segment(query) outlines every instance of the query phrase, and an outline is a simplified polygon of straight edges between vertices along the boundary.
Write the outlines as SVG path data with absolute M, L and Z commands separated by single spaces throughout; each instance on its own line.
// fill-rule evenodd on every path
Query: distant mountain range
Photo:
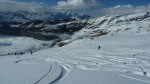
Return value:
M 47 13 L 42 14 L 34 13 L 31 14 L 27 12 L 20 12 L 17 14 L 16 12 L 15 14 L 11 13 L 7 14 L 2 12 L 0 18 L 1 16 L 0 34 L 11 35 L 24 36 L 33 37 L 37 39 L 44 40 L 54 40 L 58 43 L 66 40 L 70 42 L 73 40 L 75 40 L 85 38 L 89 38 L 93 39 L 95 37 L 101 36 L 106 34 L 110 34 L 112 36 L 119 32 L 130 32 L 135 33 L 146 32 L 150 32 L 150 13 L 148 12 L 144 13 L 127 15 L 115 16 L 105 16 L 101 17 L 89 18 L 91 16 L 85 15 L 86 16 L 77 15 L 79 14 L 69 12 L 53 14 Z M 14 23 L 19 24 L 19 25 L 15 27 L 14 24 Z M 65 41 L 65 43 L 58 45 L 61 46 L 67 43 Z M 5 22 L 9 22 L 9 24 L 7 23 Z M 55 17 L 58 16 L 60 17 Z
M 24 23 L 29 21 L 40 20 L 57 20 L 71 18 L 90 18 L 90 16 L 88 15 L 81 15 L 77 13 L 68 11 L 64 12 L 51 13 L 51 12 L 36 13 L 30 12 L 32 13 L 25 11 L 19 11 L 15 12 L 0 12 L 0 22 L 6 22 L 10 24 L 17 24 Z

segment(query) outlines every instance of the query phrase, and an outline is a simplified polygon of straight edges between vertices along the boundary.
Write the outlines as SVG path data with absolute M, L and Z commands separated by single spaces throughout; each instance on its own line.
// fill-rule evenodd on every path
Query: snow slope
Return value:
M 0 49 L 1 47 L 0 52 L 0 56 L 4 56 L 9 54 L 11 55 L 15 53 L 15 52 L 18 53 L 22 52 L 25 53 L 30 52 L 31 50 L 35 51 L 46 48 L 49 48 L 50 46 L 53 42 L 54 41 L 49 42 L 51 41 L 44 41 L 36 40 L 32 38 L 23 37 L 11 36 L 0 35 Z
M 93 18 L 93 23 L 92 27 L 86 27 L 82 30 L 74 34 L 71 39 L 64 41 L 72 41 L 69 44 L 62 47 L 58 47 L 56 46 L 52 48 L 46 49 L 41 50 L 33 53 L 34 54 L 27 53 L 23 55 L 6 55 L 9 52 L 3 52 L 8 51 L 15 52 L 21 50 L 25 51 L 28 50 L 28 52 L 31 48 L 36 50 L 42 48 L 43 41 L 39 41 L 34 39 L 22 37 L 11 37 L 1 36 L 0 41 L 1 55 L 6 54 L 4 56 L 0 56 L 0 83 L 3 84 L 62 84 L 150 84 L 150 52 L 149 54 L 150 48 L 150 41 L 149 36 L 150 38 L 149 27 L 149 19 L 140 20 L 140 21 L 136 20 L 131 22 L 123 19 L 122 17 L 112 20 L 110 24 L 110 20 L 104 21 L 104 18 L 113 19 L 109 16 L 105 16 L 105 17 Z M 98 37 L 92 37 L 92 39 L 87 38 L 83 39 L 77 39 L 80 37 L 86 37 L 86 35 L 91 35 L 88 33 L 102 29 L 100 28 L 110 30 L 108 31 L 112 31 L 106 35 Z M 98 24 L 102 22 L 102 21 L 106 22 L 95 28 L 93 27 Z M 122 16 L 127 17 L 133 18 L 138 16 L 134 15 L 132 16 Z M 91 24 L 92 23 L 92 19 L 89 20 Z M 109 25 L 114 22 L 113 26 Z M 102 47 L 98 50 L 99 45 Z M 84 31 L 88 31 L 85 34 Z M 24 44 L 20 44 L 21 41 Z M 20 50 L 20 46 L 24 46 L 21 48 Z M 97 34 L 98 32 L 92 33 Z M 36 44 L 39 43 L 39 46 Z M 125 29 L 130 28 L 132 29 Z
M 36 52 L 31 55 L 32 54 L 18 55 L 14 55 L 4 56 L 0 57 L 0 67 L 1 67 L 0 71 L 2 75 L 0 76 L 0 80 L 2 84 L 10 84 L 10 82 L 13 84 L 21 84 L 19 83 L 28 84 L 53 84 L 54 82 L 58 84 L 89 84 L 93 83 L 98 84 L 100 83 L 105 84 L 115 83 L 116 84 L 149 84 L 150 76 L 150 62 L 149 55 L 150 45 L 149 41 L 150 33 L 142 33 L 134 34 L 130 33 L 126 34 L 127 33 L 121 33 L 114 36 L 108 35 L 90 40 L 92 39 L 86 39 L 74 41 L 74 42 L 63 47 L 57 47 L 43 50 Z M 99 51 L 97 48 L 98 45 L 101 45 L 102 47 Z
M 87 40 L 76 41 L 64 47 L 57 49 L 58 48 L 47 51 L 53 53 L 43 59 L 49 62 L 53 61 L 57 61 L 58 63 L 64 65 L 62 66 L 76 67 L 75 69 L 73 68 L 70 73 L 68 79 L 66 77 L 65 83 L 61 83 L 64 84 L 68 83 L 79 84 L 91 84 L 92 78 L 90 81 L 90 78 L 96 77 L 93 80 L 96 84 L 101 82 L 104 81 L 104 84 L 110 84 L 107 80 L 113 81 L 117 81 L 115 84 L 119 84 L 123 81 L 127 80 L 127 79 L 131 80 L 132 78 L 132 81 L 128 81 L 124 83 L 127 84 L 138 84 L 137 81 L 141 84 L 150 83 L 149 80 L 150 75 L 149 68 L 150 70 L 149 63 L 150 65 L 149 59 L 150 52 L 149 54 L 150 47 L 149 44 L 149 36 L 150 34 L 134 34 L 128 33 L 128 35 L 124 34 L 119 34 L 115 36 L 106 36 L 94 39 L 94 40 L 87 39 Z M 104 75 L 105 77 L 105 74 L 101 74 L 101 73 L 105 72 L 108 77 L 108 79 L 102 80 L 99 79 L 104 79 L 103 76 L 99 76 L 100 75 Z M 80 75 L 81 81 L 80 79 L 77 83 L 73 83 L 77 81 L 73 78 L 75 77 L 76 78 L 80 77 L 77 75 Z M 42 52 L 46 53 L 46 51 L 40 51 L 36 56 L 40 55 L 45 56 L 41 54 L 43 53 Z M 101 50 L 97 50 L 97 49 L 98 44 L 102 46 Z M 88 80 L 84 81 L 83 82 L 82 78 L 89 79 L 89 83 Z M 82 69 L 81 72 L 78 69 L 76 72 L 76 68 L 78 68 Z M 92 73 L 95 73 L 95 71 L 100 72 L 96 74 L 98 75 Z M 82 74 L 82 70 L 85 72 L 83 76 Z M 69 78 L 71 78 L 72 76 L 72 81 L 70 82 Z M 88 75 L 89 73 L 94 75 Z M 108 75 L 110 75 L 113 77 L 109 77 Z M 72 75 L 70 77 L 70 74 L 74 74 Z M 114 74 L 116 76 L 113 78 Z M 100 80 L 98 81 L 94 81 L 95 80 Z M 59 51 L 59 54 L 58 52 L 54 51 Z M 119 79 L 122 81 L 118 81 Z M 104 71 L 108 71 L 109 72 L 107 72 Z M 89 77 L 91 76 L 93 76 L 93 77 Z M 86 72 L 87 69 L 87 74 Z
M 63 71 L 61 66 L 54 62 L 55 63 L 50 63 L 42 61 L 36 58 L 27 58 L 27 57 L 25 58 L 21 57 L 21 58 L 17 56 L 18 57 L 14 57 L 13 56 L 9 57 L 1 57 L 0 61 L 0 65 L 1 67 L 0 72 L 2 72 L 0 76 L 0 83 L 3 84 L 49 84 L 49 83 L 51 84 L 55 82 L 60 78 L 63 73 L 62 71 Z

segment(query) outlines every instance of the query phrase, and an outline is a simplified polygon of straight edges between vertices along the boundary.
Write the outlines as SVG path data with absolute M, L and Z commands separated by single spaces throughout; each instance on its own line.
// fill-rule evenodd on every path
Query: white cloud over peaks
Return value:
M 95 16 L 111 15 L 123 15 L 128 14 L 141 13 L 150 11 L 150 4 L 147 6 L 139 6 L 125 5 L 118 5 L 114 7 L 101 9 L 94 11 L 93 14 Z
M 95 0 L 68 0 L 66 1 L 60 1 L 56 4 L 58 5 L 53 7 L 58 10 L 76 10 L 83 9 L 87 9 L 94 6 L 98 6 L 99 4 L 99 2 Z
M 9 0 L 0 0 L 0 2 L 7 1 L 11 1 Z
M 20 2 L 5 0 L 0 0 L 0 11 L 3 12 L 11 12 L 22 11 L 37 12 L 41 12 L 51 10 L 51 8 L 49 8 L 42 6 L 44 4 L 41 2 L 32 2 L 30 3 Z

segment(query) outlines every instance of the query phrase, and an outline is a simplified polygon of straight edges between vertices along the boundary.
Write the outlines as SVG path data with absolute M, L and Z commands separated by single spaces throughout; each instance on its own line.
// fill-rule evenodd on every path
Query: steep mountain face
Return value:
M 72 18 L 60 20 L 55 20 L 45 21 L 39 20 L 28 22 L 24 24 L 23 24 L 18 28 L 22 30 L 32 31 L 45 32 L 62 33 L 75 33 L 77 31 L 81 32 L 85 34 L 95 34 L 101 32 L 111 32 L 111 33 L 123 30 L 136 29 L 134 30 L 141 28 L 139 29 L 145 28 L 149 29 L 150 24 L 148 24 L 148 23 L 150 19 L 150 15 L 148 11 L 147 13 L 137 14 L 122 16 L 106 16 L 94 18 L 86 19 Z M 82 31 L 79 31 L 80 30 Z
M 80 30 L 86 26 L 87 26 L 87 23 L 86 22 L 82 22 L 82 21 L 81 19 L 73 18 L 68 18 L 70 19 L 56 20 L 45 21 L 41 20 L 37 20 L 25 23 L 25 24 L 20 25 L 20 27 L 18 29 L 26 31 L 39 32 L 49 32 L 54 33 L 65 34 L 63 33 L 71 34 L 75 32 Z
M 142 32 L 149 32 L 150 30 L 150 14 L 148 11 L 147 13 L 137 14 L 128 15 L 120 16 L 108 16 L 93 18 L 86 20 L 84 20 L 85 23 L 86 21 L 88 25 L 81 30 L 80 32 L 84 32 L 79 34 L 82 36 L 86 36 L 91 37 L 101 36 L 100 35 L 106 32 L 111 35 L 115 35 L 116 33 L 123 32 L 139 33 Z
M 19 32 L 19 35 L 35 37 L 35 38 L 45 40 L 52 40 L 57 39 L 57 42 L 59 42 L 59 46 L 61 46 L 71 42 L 74 40 L 86 38 L 90 38 L 92 39 L 95 37 L 101 36 L 106 34 L 110 34 L 112 36 L 116 34 L 116 33 L 123 32 L 139 33 L 144 32 L 150 32 L 150 14 L 148 11 L 147 13 L 137 14 L 121 16 L 106 16 L 94 18 L 84 19 L 77 18 L 73 18 L 58 20 L 39 20 L 29 21 L 23 24 L 18 27 L 12 28 L 6 25 L 5 25 L 8 29 L 7 29 L 7 33 L 16 34 L 16 32 Z M 8 30 L 9 30 L 11 31 L 8 32 Z
M 36 13 L 30 12 L 32 13 L 25 11 L 19 11 L 15 12 L 0 12 L 0 22 L 5 22 L 12 26 L 18 25 L 29 21 L 40 20 L 56 20 L 70 18 L 90 18 L 90 16 L 88 15 L 80 15 L 76 13 L 72 12 L 59 12 L 55 13 L 47 12 L 40 13 Z

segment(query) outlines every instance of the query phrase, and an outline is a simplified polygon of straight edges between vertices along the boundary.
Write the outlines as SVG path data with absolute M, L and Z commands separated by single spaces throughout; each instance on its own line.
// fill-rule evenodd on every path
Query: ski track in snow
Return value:
M 50 64 L 50 67 L 47 73 L 46 71 L 45 74 L 42 76 L 34 83 L 32 84 L 45 84 L 45 80 L 47 84 L 55 84 L 59 83 L 59 82 L 65 75 L 67 71 L 66 72 L 66 68 L 63 68 L 68 66 L 66 66 L 62 67 L 62 66 L 55 62 L 54 62 Z M 23 57 L 19 57 L 19 58 L 17 56 L 17 59 L 22 59 L 21 60 L 18 60 L 13 63 L 26 64 L 34 64 L 34 61 L 37 60 L 45 61 L 39 58 L 25 57 L 21 58 Z M 24 58 L 29 58 L 27 59 L 23 59 Z
M 52 64 L 48 72 L 41 78 L 33 84 L 38 84 L 43 78 L 44 80 L 44 76 L 45 78 L 51 71 L 52 67 Z
M 147 81 L 133 77 L 128 76 L 121 74 L 118 75 L 131 79 L 143 82 L 148 83 L 150 83 L 148 80 L 150 79 L 148 77 Z
M 89 51 L 83 51 L 85 50 L 81 51 L 80 49 L 80 52 L 88 53 L 90 55 L 84 56 L 78 56 L 76 55 L 78 54 L 77 52 L 79 51 L 72 51 L 72 52 L 77 53 L 77 54 L 75 54 L 74 55 L 71 53 L 66 53 L 63 51 L 62 53 L 61 51 L 59 52 L 64 54 L 63 55 L 61 54 L 55 54 L 53 53 L 51 58 L 51 56 L 46 58 L 46 60 L 54 60 L 58 62 L 63 62 L 61 63 L 65 62 L 64 63 L 66 62 L 78 65 L 89 65 L 89 69 L 90 69 L 90 65 L 92 66 L 96 65 L 94 66 L 97 66 L 97 68 L 102 66 L 105 65 L 113 65 L 120 64 L 121 66 L 124 65 L 123 67 L 126 67 L 124 66 L 128 65 L 127 69 L 128 68 L 131 66 L 131 68 L 133 63 L 134 65 L 132 66 L 136 66 L 135 65 L 140 68 L 137 64 L 138 61 L 141 61 L 142 62 L 142 60 L 140 60 L 131 56 L 132 57 L 118 57 L 119 55 L 114 56 L 114 53 L 112 56 L 108 56 L 96 55 L 99 53 L 95 53 L 95 56 L 93 53 L 93 55 L 89 53 L 87 52 Z M 146 64 L 145 61 L 143 63 Z M 115 66 L 116 67 L 119 65 Z M 71 52 L 71 51 L 68 51 L 70 52 Z M 101 53 L 103 53 L 102 51 Z M 104 54 L 106 54 L 105 52 Z M 70 56 L 71 55 L 73 56 Z

